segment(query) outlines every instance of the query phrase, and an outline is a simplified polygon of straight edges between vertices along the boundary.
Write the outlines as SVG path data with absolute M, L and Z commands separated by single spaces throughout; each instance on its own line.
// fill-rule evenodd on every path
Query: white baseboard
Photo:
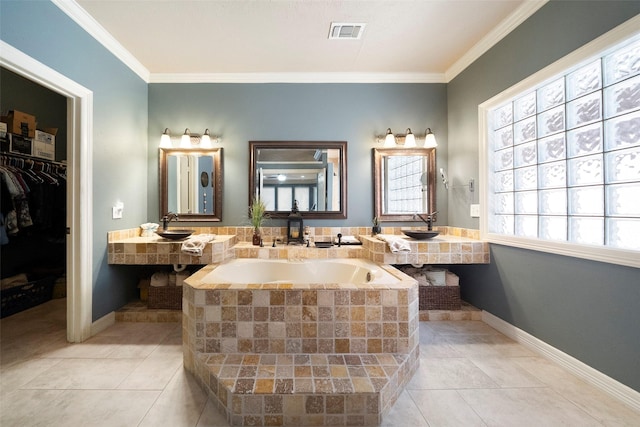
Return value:
M 517 342 L 546 358 L 558 364 L 578 377 L 632 408 L 640 411 L 640 393 L 593 368 L 573 357 L 548 344 L 488 312 L 482 311 L 482 321 Z
M 102 331 L 106 329 L 115 323 L 115 311 L 112 311 L 91 324 L 91 337 Z

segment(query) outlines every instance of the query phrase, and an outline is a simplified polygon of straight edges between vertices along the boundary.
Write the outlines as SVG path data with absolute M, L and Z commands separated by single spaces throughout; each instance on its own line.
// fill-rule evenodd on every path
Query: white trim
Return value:
M 67 97 L 67 122 L 68 126 L 67 159 L 69 163 L 67 183 L 67 225 L 71 231 L 67 238 L 67 339 L 71 342 L 80 342 L 90 337 L 92 314 L 92 270 L 93 246 L 92 185 L 92 156 L 93 134 L 92 120 L 93 116 L 93 93 L 87 89 L 8 44 L 0 39 L 0 65 L 24 77 Z
M 569 54 L 479 105 L 478 109 L 479 153 L 479 160 L 480 176 L 486 179 L 480 179 L 481 210 L 480 229 L 481 238 L 489 242 L 533 250 L 633 267 L 640 267 L 640 255 L 638 251 L 618 249 L 606 246 L 593 246 L 574 244 L 566 242 L 556 242 L 512 236 L 489 233 L 488 222 L 489 215 L 487 199 L 493 174 L 489 174 L 489 168 L 487 130 L 488 115 L 490 110 L 499 106 L 506 101 L 535 86 L 562 73 L 589 58 L 600 53 L 616 43 L 640 33 L 640 15 L 637 15 L 587 44 L 577 49 Z
M 445 71 L 446 82 L 449 82 L 501 40 L 548 2 L 548 0 L 531 0 L 525 2 L 490 32 L 479 41 L 450 67 Z
M 100 24 L 90 15 L 74 0 L 51 0 L 53 4 L 66 14 L 84 30 L 101 44 L 128 67 L 148 84 L 150 77 L 150 71 L 141 63 Z
M 115 311 L 112 311 L 99 319 L 92 323 L 91 328 L 91 335 L 93 336 L 113 325 L 116 321 Z
M 640 410 L 640 393 L 565 353 L 509 323 L 486 311 L 482 311 L 482 321 L 510 338 L 546 358 L 558 364 L 580 378 L 630 407 L 636 410 Z
M 447 83 L 444 74 L 432 73 L 322 73 L 196 73 L 192 74 L 168 73 L 155 73 L 151 74 L 149 83 Z

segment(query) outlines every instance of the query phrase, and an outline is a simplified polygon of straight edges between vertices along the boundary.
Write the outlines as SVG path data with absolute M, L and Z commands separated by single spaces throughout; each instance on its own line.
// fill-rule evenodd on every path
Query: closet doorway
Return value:
M 81 342 L 91 337 L 92 313 L 92 240 L 93 231 L 91 190 L 92 186 L 91 154 L 92 139 L 93 97 L 92 92 L 59 73 L 0 40 L 0 66 L 43 87 L 59 94 L 66 98 L 67 151 L 66 212 L 66 231 L 67 339 L 71 342 Z

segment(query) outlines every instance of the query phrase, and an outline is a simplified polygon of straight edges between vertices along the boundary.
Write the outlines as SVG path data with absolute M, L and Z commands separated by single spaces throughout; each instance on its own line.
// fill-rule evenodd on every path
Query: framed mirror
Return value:
M 223 186 L 222 177 L 222 148 L 196 150 L 188 149 L 160 148 L 159 165 L 160 189 L 160 218 L 168 212 L 178 213 L 178 221 L 221 221 L 222 211 L 222 190 Z
M 249 196 L 249 205 L 256 194 L 260 196 L 267 206 L 267 211 L 271 217 L 280 218 L 287 217 L 296 203 L 303 218 L 347 219 L 347 143 L 343 141 L 250 141 Z
M 396 149 L 396 148 L 379 149 L 373 148 L 373 155 L 375 216 L 381 221 L 420 221 L 419 217 L 414 219 L 414 213 L 428 214 L 436 210 L 435 195 L 436 183 L 435 148 Z

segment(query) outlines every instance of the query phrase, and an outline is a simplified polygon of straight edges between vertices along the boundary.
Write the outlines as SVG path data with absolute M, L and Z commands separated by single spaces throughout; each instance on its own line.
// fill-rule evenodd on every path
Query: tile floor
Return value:
M 65 300 L 53 300 L 45 304 L 1 320 L 0 371 L 0 427 L 25 426 L 229 426 L 211 401 L 182 366 L 181 329 L 178 323 L 137 323 L 119 322 L 82 344 L 67 344 L 65 338 Z M 499 333 L 480 321 L 430 321 L 420 323 L 421 360 L 419 369 L 394 407 L 383 421 L 384 426 L 418 427 L 423 426 L 640 426 L 640 413 L 632 410 Z

